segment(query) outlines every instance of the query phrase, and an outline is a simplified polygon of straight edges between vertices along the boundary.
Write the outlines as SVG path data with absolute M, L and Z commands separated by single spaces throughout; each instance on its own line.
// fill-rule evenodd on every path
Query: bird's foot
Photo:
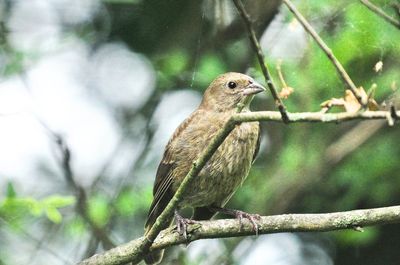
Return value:
M 243 218 L 245 218 L 249 220 L 252 225 L 253 229 L 257 236 L 258 234 L 258 227 L 257 220 L 258 222 L 261 218 L 262 217 L 258 214 L 252 214 L 248 213 L 238 210 L 233 210 L 235 213 L 235 217 L 240 220 L 239 221 L 241 226 L 241 230 L 243 227 Z
M 176 222 L 177 230 L 178 233 L 185 238 L 185 241 L 187 238 L 187 225 L 191 224 L 195 224 L 198 223 L 194 220 L 182 217 L 178 212 L 178 211 L 175 210 L 175 214 L 174 212 Z
M 240 224 L 240 228 L 243 229 L 243 220 L 244 218 L 249 220 L 252 225 L 254 231 L 257 236 L 258 234 L 258 226 L 257 221 L 261 219 L 261 216 L 258 214 L 251 214 L 240 210 L 221 208 L 223 207 L 211 207 L 211 211 L 212 210 L 224 213 L 229 215 L 234 216 L 238 219 Z

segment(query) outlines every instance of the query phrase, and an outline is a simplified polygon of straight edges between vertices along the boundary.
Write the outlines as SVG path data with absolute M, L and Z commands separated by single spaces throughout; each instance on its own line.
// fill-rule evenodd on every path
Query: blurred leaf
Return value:
M 0 216 L 12 222 L 18 222 L 22 219 L 30 216 L 37 217 L 41 217 L 44 212 L 50 221 L 57 223 L 61 223 L 62 217 L 57 208 L 68 206 L 74 203 L 75 199 L 70 196 L 66 196 L 54 195 L 48 197 L 41 200 L 37 200 L 33 198 L 27 197 L 28 198 L 8 197 L 1 201 L 0 202 Z M 10 189 L 8 185 L 8 193 Z
M 76 200 L 75 201 L 75 197 L 71 196 L 66 196 L 54 195 L 43 199 L 42 203 L 43 202 L 46 205 L 52 207 L 59 208 L 69 206 L 74 204 Z
M 89 199 L 88 202 L 88 210 L 91 220 L 99 226 L 102 227 L 106 225 L 109 219 L 110 215 L 109 203 L 107 198 L 104 195 L 98 194 Z
M 85 223 L 80 216 L 76 216 L 71 221 L 67 222 L 65 230 L 67 234 L 75 237 L 79 237 L 86 232 L 86 227 Z
M 139 190 L 129 189 L 123 191 L 119 195 L 116 201 L 116 209 L 118 213 L 125 216 L 129 216 L 133 215 L 139 211 L 141 212 L 146 211 L 149 206 L 151 202 L 152 196 L 152 191 L 149 187 L 148 189 Z
M 15 198 L 16 196 L 16 192 L 12 183 L 13 182 L 8 182 L 7 185 L 7 190 L 6 197 L 11 198 Z
M 363 232 L 361 232 L 353 230 L 345 230 L 339 231 L 334 233 L 335 237 L 339 240 L 339 242 L 345 245 L 354 245 L 361 246 L 370 244 L 376 239 L 379 234 L 379 228 L 375 227 L 369 227 L 363 229 Z
M 45 211 L 48 218 L 48 219 L 57 224 L 61 222 L 62 221 L 62 217 L 60 213 L 57 209 L 52 207 L 47 207 Z
M 208 54 L 203 56 L 202 56 L 199 63 L 196 75 L 197 80 L 195 80 L 197 84 L 201 87 L 207 87 L 210 82 L 218 75 L 222 74 L 226 72 L 226 66 L 222 60 L 217 56 L 213 54 Z
M 163 58 L 161 60 L 161 65 L 162 69 L 161 69 L 163 73 L 171 76 L 175 76 L 175 77 L 182 73 L 186 68 L 188 64 L 188 55 L 182 50 L 177 50 L 169 53 Z

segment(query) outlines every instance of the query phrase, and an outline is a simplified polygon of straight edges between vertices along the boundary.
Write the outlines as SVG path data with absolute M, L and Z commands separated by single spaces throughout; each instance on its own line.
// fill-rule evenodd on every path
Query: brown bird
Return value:
M 177 128 L 166 146 L 162 160 L 159 164 L 153 190 L 154 199 L 149 210 L 147 221 L 145 225 L 145 234 L 149 231 L 154 223 L 171 199 L 194 162 L 211 141 L 218 131 L 233 114 L 237 112 L 238 105 L 243 106 L 242 112 L 247 112 L 251 101 L 255 94 L 266 90 L 262 86 L 246 75 L 238 73 L 227 73 L 217 77 L 206 90 L 201 103 L 197 109 Z M 241 211 L 222 208 L 228 201 L 247 176 L 258 151 L 260 143 L 260 127 L 258 121 L 239 124 L 228 136 L 187 189 L 177 208 L 194 207 L 193 220 L 208 220 L 217 212 L 222 212 L 233 215 L 240 219 L 247 218 L 252 222 L 254 228 L 258 229 L 254 219 L 258 217 Z M 154 251 L 145 256 L 145 263 L 150 264 L 156 264 L 160 262 L 164 251 Z M 186 237 L 186 224 L 191 221 L 182 217 L 175 211 L 178 231 Z

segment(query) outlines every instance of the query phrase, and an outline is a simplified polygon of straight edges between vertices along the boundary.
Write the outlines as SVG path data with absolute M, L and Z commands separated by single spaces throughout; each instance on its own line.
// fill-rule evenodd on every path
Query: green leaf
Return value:
M 178 75 L 185 70 L 188 64 L 188 56 L 185 52 L 181 50 L 177 50 L 170 53 L 166 57 L 162 58 L 161 62 L 162 68 L 162 72 L 168 75 L 172 76 L 176 76 Z
M 7 190 L 6 197 L 9 198 L 15 198 L 16 196 L 16 192 L 12 183 L 13 182 L 8 182 L 7 185 Z
M 226 72 L 226 66 L 220 58 L 216 55 L 212 54 L 209 54 L 202 57 L 199 63 L 199 66 L 196 75 L 196 84 L 197 82 L 200 87 L 205 87 L 218 75 Z
M 379 232 L 378 228 L 374 227 L 367 227 L 369 228 L 364 228 L 363 232 L 360 232 L 352 230 L 346 230 L 340 231 L 333 233 L 343 245 L 356 245 L 358 246 L 371 244 L 378 236 Z
M 128 189 L 121 192 L 118 197 L 115 204 L 117 212 L 122 215 L 127 216 L 131 216 L 138 212 L 146 212 L 147 208 L 148 208 L 152 198 L 152 190 L 150 189 L 139 190 L 133 189 Z
M 73 236 L 78 237 L 85 233 L 86 232 L 86 228 L 85 223 L 81 217 L 78 216 L 66 223 L 66 233 L 69 235 Z
M 48 207 L 45 212 L 48 219 L 57 224 L 62 222 L 62 215 L 60 213 L 57 209 L 52 207 Z
M 110 214 L 109 207 L 109 203 L 106 197 L 101 195 L 96 195 L 88 200 L 88 210 L 90 218 L 99 226 L 102 227 L 107 224 Z
M 75 203 L 76 199 L 72 196 L 64 196 L 54 195 L 46 198 L 42 201 L 45 205 L 53 207 L 58 208 L 69 206 Z
M 39 201 L 36 200 L 32 198 L 30 198 L 22 199 L 24 198 L 20 199 L 24 204 L 25 202 L 27 206 L 29 210 L 29 211 L 33 216 L 38 217 L 42 215 L 44 209 L 43 204 Z

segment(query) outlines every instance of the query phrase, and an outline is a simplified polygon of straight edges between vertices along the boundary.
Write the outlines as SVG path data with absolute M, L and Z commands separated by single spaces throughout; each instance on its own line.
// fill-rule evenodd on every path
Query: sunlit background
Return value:
M 152 187 L 156 169 L 166 143 L 174 130 L 199 104 L 204 89 L 218 74 L 234 71 L 250 74 L 262 83 L 263 79 L 245 30 L 232 2 L 228 0 L 183 1 L 100 0 L 0 0 L 0 264 L 73 264 L 108 247 L 89 223 L 105 232 L 114 244 L 122 244 L 142 235 L 146 214 L 152 198 Z M 382 120 L 341 124 L 295 124 L 263 123 L 263 136 L 260 154 L 246 182 L 229 203 L 229 207 L 265 215 L 285 213 L 318 213 L 394 205 L 400 203 L 400 127 L 389 127 Z M 400 259 L 400 226 L 389 225 L 365 228 L 364 232 L 346 231 L 323 233 L 288 233 L 229 239 L 202 240 L 185 247 L 170 248 L 165 255 L 165 264 L 266 264 L 270 265 L 327 264 L 397 264 Z M 378 103 L 398 102 L 396 92 L 400 84 L 400 31 L 370 11 L 358 1 L 329 1 L 308 0 L 294 2 L 334 52 L 356 84 L 368 90 L 375 85 L 374 96 Z M 285 80 L 295 91 L 285 102 L 290 112 L 320 111 L 320 103 L 333 97 L 344 97 L 344 86 L 331 63 L 279 0 L 253 0 L 245 2 L 278 88 L 282 86 L 277 75 L 276 65 L 280 63 Z M 58 139 L 69 148 L 72 176 L 78 186 L 84 187 L 87 197 L 86 218 L 77 209 L 77 191 L 65 176 L 64 156 Z M 274 110 L 273 100 L 267 93 L 256 98 L 253 103 L 254 110 Z M 400 19 L 394 5 L 399 1 L 378 0 L 373 2 L 395 18 Z M 375 67 L 377 63 L 383 63 L 382 70 Z

